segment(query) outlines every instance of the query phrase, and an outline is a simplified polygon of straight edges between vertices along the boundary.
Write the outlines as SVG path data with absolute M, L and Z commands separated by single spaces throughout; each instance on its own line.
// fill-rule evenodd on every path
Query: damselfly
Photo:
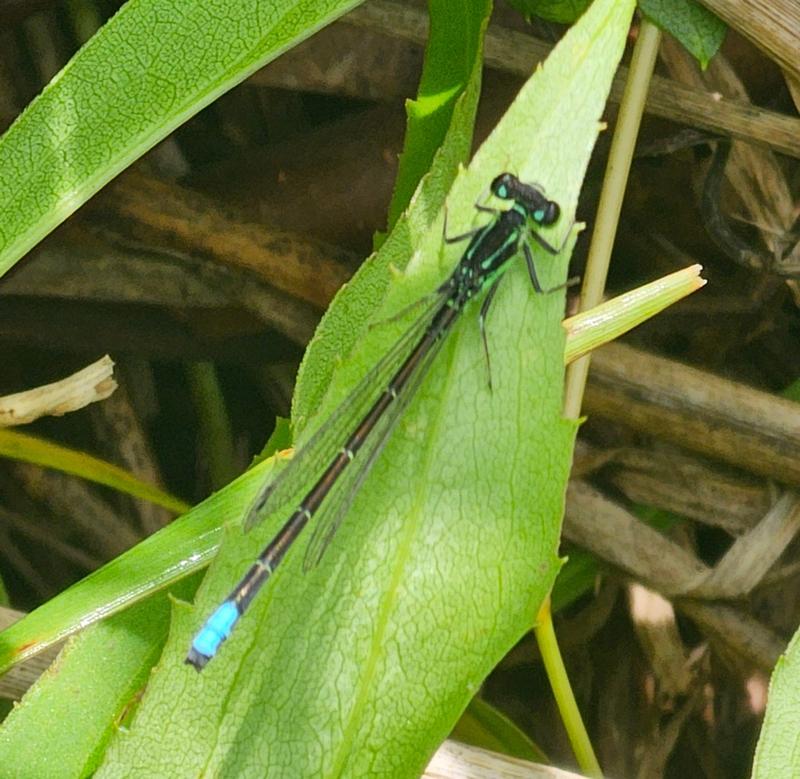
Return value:
M 213 658 L 259 590 L 270 577 L 307 524 L 315 517 L 317 525 L 306 550 L 305 569 L 312 568 L 319 562 L 339 524 L 394 427 L 427 372 L 446 337 L 471 299 L 488 289 L 480 309 L 479 322 L 487 365 L 490 359 L 484 323 L 502 275 L 522 244 L 530 280 L 537 293 L 548 292 L 539 283 L 531 251 L 524 238 L 530 236 L 552 255 L 560 252 L 528 226 L 529 220 L 539 226 L 550 226 L 558 220 L 561 211 L 557 203 L 548 199 L 537 186 L 521 182 L 509 172 L 495 177 L 489 189 L 495 197 L 513 202 L 509 210 L 497 210 L 478 203 L 475 208 L 494 216 L 485 226 L 445 240 L 451 243 L 471 239 L 462 258 L 448 279 L 426 300 L 413 324 L 295 456 L 288 466 L 273 480 L 261 487 L 244 520 L 247 530 L 297 496 L 306 483 L 316 479 L 290 516 L 226 599 L 207 620 L 192 642 L 186 661 L 199 671 Z M 357 414 L 361 410 L 360 420 L 344 441 L 343 424 Z

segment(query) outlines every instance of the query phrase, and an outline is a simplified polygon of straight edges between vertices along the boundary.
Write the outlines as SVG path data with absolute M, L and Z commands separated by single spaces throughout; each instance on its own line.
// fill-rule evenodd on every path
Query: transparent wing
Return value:
M 414 373 L 402 393 L 386 411 L 365 440 L 355 458 L 339 478 L 314 517 L 314 530 L 304 555 L 303 571 L 309 571 L 318 565 L 375 461 L 380 454 L 392 432 L 428 371 L 445 339 L 439 338 L 416 367 Z
M 288 503 L 318 478 L 339 450 L 354 426 L 364 415 L 387 385 L 397 367 L 411 350 L 429 324 L 442 299 L 443 295 L 434 295 L 414 322 L 398 339 L 392 347 L 360 381 L 305 444 L 299 448 L 292 459 L 282 471 L 263 485 L 252 502 L 244 521 L 244 527 L 247 532 L 269 515 Z

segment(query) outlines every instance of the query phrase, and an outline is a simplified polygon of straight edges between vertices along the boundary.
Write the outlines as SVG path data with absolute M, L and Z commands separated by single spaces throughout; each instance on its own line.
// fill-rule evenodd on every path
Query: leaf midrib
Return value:
M 340 778 L 351 752 L 351 747 L 358 729 L 363 721 L 362 714 L 369 698 L 368 693 L 374 679 L 379 660 L 385 652 L 387 643 L 384 639 L 390 616 L 398 600 L 397 594 L 406 572 L 407 563 L 410 557 L 414 539 L 418 534 L 424 512 L 422 508 L 424 501 L 422 485 L 428 483 L 419 479 L 414 502 L 403 520 L 401 541 L 393 561 L 389 584 L 384 593 L 377 616 L 377 629 L 373 631 L 368 658 L 360 677 L 355 705 L 351 709 L 340 743 L 340 748 L 334 762 L 331 776 Z M 446 375 L 437 404 L 439 408 L 445 408 L 450 394 L 451 383 L 455 381 L 453 363 L 459 349 L 462 335 L 462 320 L 448 337 Z M 441 440 L 439 433 L 445 415 L 436 413 L 434 423 L 426 429 L 423 473 L 430 472 L 435 448 L 432 442 Z M 440 355 L 434 365 L 445 363 L 444 355 Z

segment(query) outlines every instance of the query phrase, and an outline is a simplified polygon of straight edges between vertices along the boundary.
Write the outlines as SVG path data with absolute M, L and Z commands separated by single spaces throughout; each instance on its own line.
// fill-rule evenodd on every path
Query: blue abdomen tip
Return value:
M 211 615 L 193 640 L 187 661 L 196 667 L 202 668 L 217 652 L 221 643 L 227 639 L 240 616 L 239 610 L 233 601 L 228 600 L 221 604 L 215 612 Z

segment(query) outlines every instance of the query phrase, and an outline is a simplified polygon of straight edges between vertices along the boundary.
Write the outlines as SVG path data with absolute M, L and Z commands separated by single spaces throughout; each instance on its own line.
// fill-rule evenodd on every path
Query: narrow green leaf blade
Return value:
M 450 736 L 454 740 L 484 749 L 525 760 L 542 763 L 547 762 L 547 757 L 535 743 L 507 716 L 489 703 L 478 697 L 474 697 L 460 719 Z
M 190 508 L 187 504 L 156 486 L 138 479 L 126 470 L 88 454 L 16 430 L 0 429 L 0 456 L 7 457 L 53 469 L 89 480 L 112 488 L 130 496 L 150 501 L 155 504 L 176 512 L 185 512 Z
M 564 327 L 567 333 L 567 348 L 565 352 L 565 362 L 569 363 L 622 335 L 688 295 L 702 288 L 706 282 L 700 275 L 702 266 L 695 264 L 610 299 L 589 310 L 580 313 L 564 321 Z
M 433 158 L 442 145 L 451 126 L 453 113 L 457 100 L 474 77 L 474 67 L 479 58 L 479 49 L 483 34 L 482 26 L 488 22 L 490 3 L 471 0 L 429 0 L 429 14 L 431 21 L 425 61 L 417 98 L 406 102 L 408 121 L 403 150 L 400 157 L 397 179 L 389 209 L 388 225 L 390 230 L 405 210 L 423 175 L 431 169 Z
M 15 664 L 66 638 L 78 630 L 134 604 L 145 597 L 206 566 L 217 550 L 226 520 L 240 518 L 243 503 L 250 501 L 272 463 L 265 463 L 254 468 L 183 516 L 44 604 L 10 627 L 0 633 L 0 674 Z
M 0 139 L 0 277 L 35 244 L 127 166 L 197 112 L 278 55 L 359 3 L 353 0 L 243 0 L 176 2 L 172 0 L 130 0 L 75 56 Z

